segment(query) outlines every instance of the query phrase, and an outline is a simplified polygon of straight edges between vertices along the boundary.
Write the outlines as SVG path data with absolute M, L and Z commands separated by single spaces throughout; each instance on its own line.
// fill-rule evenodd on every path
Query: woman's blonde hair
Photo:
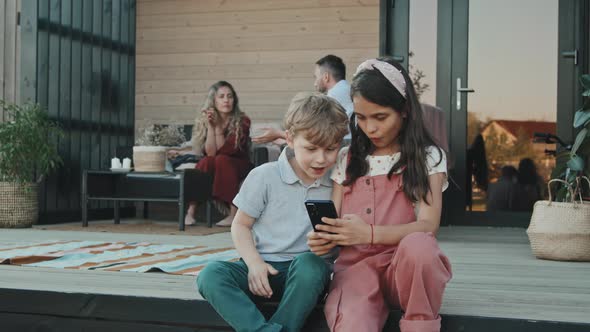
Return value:
M 334 99 L 318 93 L 298 93 L 292 100 L 284 119 L 283 126 L 293 137 L 302 132 L 306 140 L 315 145 L 326 147 L 336 143 L 340 143 L 345 135 L 348 133 L 348 117 L 343 107 Z
M 230 133 L 235 133 L 235 147 L 239 148 L 239 143 L 243 134 L 241 124 L 242 118 L 246 115 L 240 110 L 238 97 L 232 85 L 226 81 L 218 81 L 209 88 L 208 94 L 204 104 L 202 110 L 210 109 L 211 108 L 215 110 L 217 118 L 219 118 L 219 112 L 215 107 L 215 97 L 218 90 L 223 87 L 226 87 L 230 89 L 234 99 L 233 106 L 228 127 L 224 134 L 226 138 Z M 207 116 L 200 110 L 195 120 L 195 125 L 193 126 L 192 141 L 193 150 L 197 152 L 203 151 L 207 134 L 207 127 L 208 123 Z

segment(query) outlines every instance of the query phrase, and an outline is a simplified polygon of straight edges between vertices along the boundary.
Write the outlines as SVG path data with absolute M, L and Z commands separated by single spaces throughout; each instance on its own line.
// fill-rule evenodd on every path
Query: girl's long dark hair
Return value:
M 443 152 L 426 129 L 423 120 L 421 106 L 419 102 L 412 82 L 404 68 L 391 58 L 384 57 L 377 59 L 389 63 L 402 72 L 406 85 L 406 98 L 391 84 L 379 70 L 364 70 L 354 76 L 351 86 L 351 97 L 360 96 L 372 103 L 391 108 L 405 117 L 397 139 L 400 146 L 401 157 L 398 162 L 394 164 L 388 173 L 388 180 L 392 177 L 393 173 L 402 169 L 403 191 L 413 203 L 423 199 L 428 205 L 427 196 L 430 190 L 427 163 L 427 147 L 434 146 L 440 153 L 439 164 L 442 160 Z M 349 152 L 350 160 L 346 171 L 347 179 L 343 184 L 348 186 L 353 184 L 358 178 L 367 174 L 369 167 L 366 157 L 374 152 L 375 148 L 371 141 L 356 123 L 356 118 L 354 113 L 351 118 L 350 127 L 352 138 Z

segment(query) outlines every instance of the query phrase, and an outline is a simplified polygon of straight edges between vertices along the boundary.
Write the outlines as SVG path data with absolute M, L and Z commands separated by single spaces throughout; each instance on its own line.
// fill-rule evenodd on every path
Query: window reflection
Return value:
M 477 91 L 470 95 L 468 105 L 468 156 L 472 155 L 468 169 L 468 181 L 471 185 L 471 194 L 466 203 L 466 209 L 477 211 L 493 210 L 532 211 L 533 202 L 546 196 L 545 187 L 555 163 L 554 158 L 548 150 L 555 150 L 555 146 L 532 142 L 534 132 L 556 133 L 558 1 L 552 0 L 502 0 L 494 1 L 476 0 L 469 2 L 469 53 L 468 64 L 469 86 Z M 497 17 L 503 17 L 502 24 L 498 24 Z M 482 160 L 481 150 L 485 151 L 485 160 Z M 482 168 L 487 166 L 487 176 Z

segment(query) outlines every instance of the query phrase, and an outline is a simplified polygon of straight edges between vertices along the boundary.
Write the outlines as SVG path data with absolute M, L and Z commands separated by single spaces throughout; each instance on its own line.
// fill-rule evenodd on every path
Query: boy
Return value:
M 200 293 L 236 331 L 299 331 L 328 283 L 333 257 L 319 257 L 309 251 L 306 235 L 312 227 L 303 202 L 308 199 L 330 199 L 332 187 L 329 171 L 336 161 L 341 141 L 347 131 L 347 117 L 345 111 L 334 99 L 318 94 L 299 94 L 293 99 L 284 120 L 288 147 L 281 154 L 278 161 L 265 164 L 251 171 L 233 202 L 238 208 L 231 230 L 232 238 L 241 258 L 239 262 L 212 262 L 200 273 L 197 282 Z M 280 301 L 278 308 L 268 322 L 252 301 L 263 298 Z

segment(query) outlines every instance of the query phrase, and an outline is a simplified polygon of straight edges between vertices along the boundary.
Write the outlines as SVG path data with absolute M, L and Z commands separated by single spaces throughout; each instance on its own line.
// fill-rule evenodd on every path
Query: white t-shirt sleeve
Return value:
M 442 191 L 444 192 L 448 187 L 447 169 L 447 165 L 446 154 L 441 150 L 433 146 L 427 147 L 427 163 L 428 175 L 439 173 L 444 173 L 445 177 L 443 184 Z
M 331 175 L 331 179 L 336 183 L 341 184 L 345 181 L 346 177 L 346 170 L 348 158 L 348 151 L 349 147 L 343 147 L 338 154 L 337 160 Z

